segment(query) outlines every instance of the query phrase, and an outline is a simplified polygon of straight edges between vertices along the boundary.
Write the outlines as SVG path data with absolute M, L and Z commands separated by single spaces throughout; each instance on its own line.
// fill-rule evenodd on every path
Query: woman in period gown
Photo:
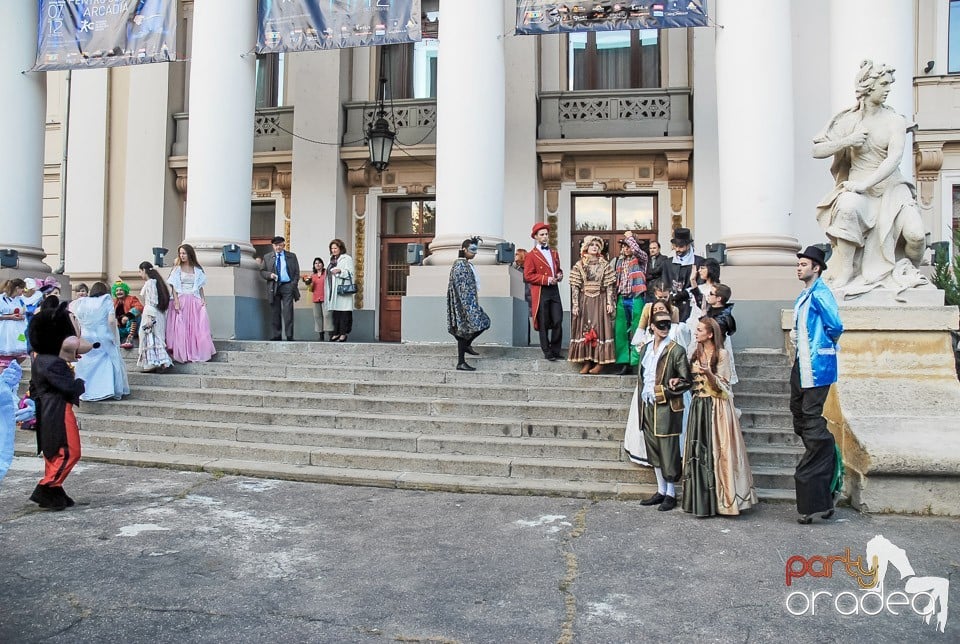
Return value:
M 81 329 L 82 337 L 95 347 L 83 356 L 75 365 L 76 376 L 85 382 L 85 391 L 80 397 L 80 401 L 96 401 L 110 398 L 119 399 L 130 393 L 128 379 L 120 349 L 120 340 L 112 298 L 107 285 L 101 282 L 97 282 L 92 285 L 89 296 L 78 300 L 73 310 Z
M 600 374 L 604 364 L 613 364 L 616 360 L 613 325 L 615 310 L 616 291 L 615 286 L 616 278 L 613 266 L 601 256 L 602 241 L 599 237 L 589 236 L 584 239 L 581 260 L 576 263 L 570 271 L 571 303 L 571 337 L 568 355 L 569 362 L 583 363 L 580 373 Z
M 691 371 L 694 381 L 684 453 L 682 509 L 701 518 L 717 515 L 736 515 L 756 504 L 758 499 L 739 423 L 730 397 L 729 378 L 729 360 L 726 352 L 714 341 L 721 336 L 717 322 L 706 317 L 697 324 L 696 336 L 697 347 L 691 360 Z
M 216 351 L 212 338 L 210 322 L 205 303 L 204 288 L 206 281 L 205 272 L 199 264 L 194 248 L 188 244 L 179 246 L 176 264 L 169 277 L 169 284 L 172 290 L 173 307 L 168 310 L 167 333 L 168 350 L 174 360 L 181 363 L 209 361 Z
M 137 365 L 145 371 L 149 372 L 170 367 L 172 363 L 166 349 L 166 314 L 170 301 L 169 291 L 162 277 L 149 262 L 142 262 L 139 267 L 141 277 L 145 280 L 139 297 L 144 307 L 139 333 L 140 343 Z

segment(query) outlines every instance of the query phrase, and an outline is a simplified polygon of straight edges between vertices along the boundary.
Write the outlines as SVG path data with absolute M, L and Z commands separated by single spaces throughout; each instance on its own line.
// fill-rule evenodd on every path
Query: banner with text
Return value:
M 545 0 L 517 0 L 516 33 L 527 35 L 590 31 L 634 30 L 697 27 L 707 25 L 707 0 L 635 0 L 631 2 L 615 2 L 611 0 L 560 2 Z
M 176 0 L 32 0 L 39 2 L 39 15 L 37 57 L 33 71 L 43 71 L 109 67 L 160 62 L 170 62 L 176 60 Z
M 258 0 L 258 38 L 256 50 L 260 53 L 293 52 L 383 45 L 421 41 L 421 0 Z

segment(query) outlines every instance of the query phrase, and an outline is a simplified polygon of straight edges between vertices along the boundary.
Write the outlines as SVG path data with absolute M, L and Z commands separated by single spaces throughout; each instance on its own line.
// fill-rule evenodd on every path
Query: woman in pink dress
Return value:
M 174 360 L 181 363 L 194 362 L 206 362 L 216 353 L 211 334 L 209 317 L 206 308 L 203 288 L 206 282 L 205 273 L 197 261 L 195 249 L 187 243 L 179 247 L 177 260 L 168 280 L 173 300 L 173 305 L 168 312 L 166 335 L 168 349 Z

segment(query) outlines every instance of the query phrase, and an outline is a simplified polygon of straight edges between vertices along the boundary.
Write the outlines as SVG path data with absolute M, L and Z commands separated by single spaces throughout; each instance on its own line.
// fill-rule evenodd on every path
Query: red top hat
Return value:
M 549 225 L 545 223 L 541 222 L 534 225 L 531 232 L 531 238 L 535 238 L 538 232 L 543 229 L 549 230 Z

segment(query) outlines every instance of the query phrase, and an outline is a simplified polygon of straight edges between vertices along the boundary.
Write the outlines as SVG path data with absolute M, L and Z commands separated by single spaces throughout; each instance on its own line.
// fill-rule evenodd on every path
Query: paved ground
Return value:
M 814 616 L 804 606 L 811 591 L 855 592 L 840 599 L 841 611 L 850 612 L 861 592 L 839 562 L 831 578 L 801 577 L 785 587 L 785 564 L 791 556 L 863 555 L 867 541 L 880 533 L 905 551 L 918 576 L 949 576 L 960 569 L 960 520 L 938 518 L 861 516 L 846 508 L 829 525 L 798 526 L 792 505 L 766 505 L 739 519 L 698 520 L 676 511 L 664 514 L 632 502 L 591 502 L 572 499 L 469 495 L 330 486 L 82 463 L 68 480 L 68 490 L 80 505 L 60 513 L 42 512 L 26 500 L 37 479 L 38 460 L 19 458 L 0 489 L 0 642 L 573 642 L 960 641 L 960 583 L 951 588 L 946 633 L 941 634 L 893 598 L 892 614 L 840 616 L 829 596 L 819 595 Z M 905 588 L 893 567 L 886 575 L 885 596 Z M 870 597 L 863 603 L 870 613 L 880 605 Z

